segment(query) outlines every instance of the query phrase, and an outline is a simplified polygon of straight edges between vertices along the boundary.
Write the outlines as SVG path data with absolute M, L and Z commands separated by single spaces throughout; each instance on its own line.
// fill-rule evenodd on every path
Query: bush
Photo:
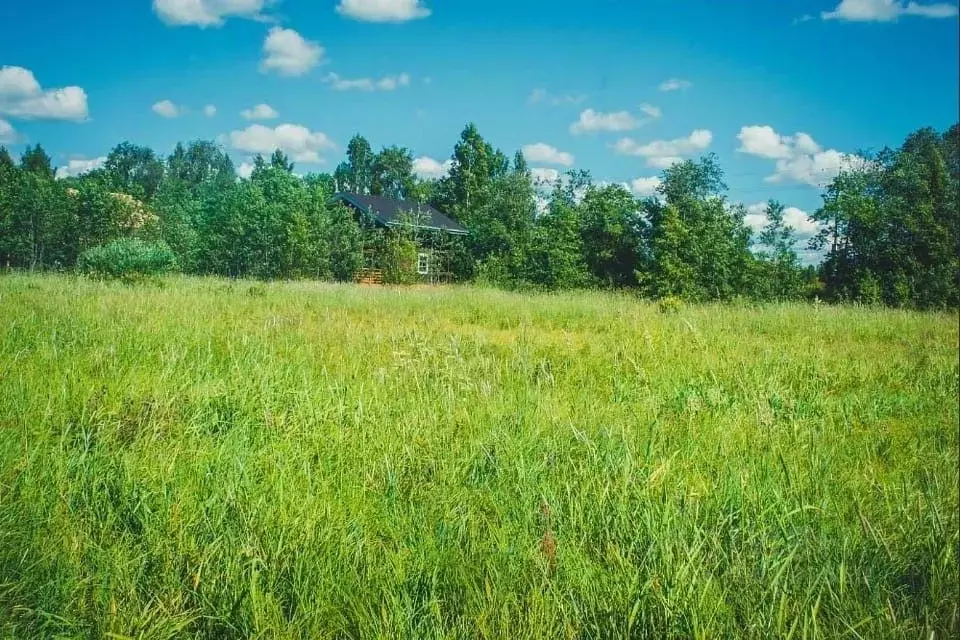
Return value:
M 138 238 L 122 238 L 84 251 L 78 261 L 78 268 L 81 272 L 94 277 L 106 279 L 118 279 L 127 282 L 134 282 L 161 275 L 177 270 L 176 256 L 165 242 L 148 243 Z
M 378 257 L 383 274 L 383 284 L 390 284 L 407 285 L 416 283 L 418 279 L 417 267 L 418 255 L 418 245 L 410 231 L 405 228 L 395 228 L 389 230 L 382 239 L 382 248 Z

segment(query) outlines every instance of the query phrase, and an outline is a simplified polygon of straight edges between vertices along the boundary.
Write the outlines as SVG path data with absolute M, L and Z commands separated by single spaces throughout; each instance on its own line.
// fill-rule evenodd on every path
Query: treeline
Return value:
M 572 170 L 551 184 L 536 184 L 521 153 L 510 158 L 483 139 L 473 125 L 467 125 L 454 148 L 447 176 L 430 181 L 417 177 L 410 150 L 390 146 L 376 153 L 360 135 L 348 144 L 347 159 L 331 174 L 294 175 L 294 165 L 278 150 L 269 160 L 257 156 L 250 178 L 239 178 L 231 159 L 212 141 L 179 145 L 164 159 L 148 148 L 124 143 L 113 149 L 102 168 L 60 180 L 41 146 L 27 147 L 18 163 L 0 147 L 0 265 L 18 269 L 73 269 L 91 251 L 125 237 L 168 247 L 182 272 L 240 277 L 353 279 L 374 246 L 382 252 L 411 239 L 404 229 L 383 233 L 361 223 L 349 210 L 332 202 L 334 192 L 348 191 L 430 203 L 469 228 L 469 237 L 449 242 L 450 269 L 457 281 L 485 281 L 499 286 L 544 288 L 605 287 L 631 288 L 646 296 L 697 301 L 734 299 L 783 300 L 815 297 L 923 308 L 956 307 L 960 304 L 958 249 L 960 230 L 960 125 L 942 134 L 927 128 L 911 134 L 899 149 L 884 149 L 861 166 L 841 174 L 825 190 L 822 207 L 814 214 L 822 229 L 809 245 L 827 256 L 819 268 L 800 265 L 797 234 L 784 221 L 784 206 L 772 200 L 766 208 L 767 226 L 754 238 L 744 222 L 745 208 L 726 199 L 722 171 L 713 155 L 680 163 L 664 171 L 658 197 L 637 199 L 623 185 L 594 183 L 586 172 Z

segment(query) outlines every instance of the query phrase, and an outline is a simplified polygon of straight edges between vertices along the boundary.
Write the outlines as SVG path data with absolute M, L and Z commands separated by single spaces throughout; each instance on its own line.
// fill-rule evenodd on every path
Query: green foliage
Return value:
M 602 284 L 615 287 L 635 286 L 642 240 L 643 222 L 640 205 L 625 188 L 619 185 L 611 185 L 603 187 L 592 187 L 588 189 L 580 205 L 581 213 L 581 234 L 585 261 L 594 279 Z
M 295 175 L 293 162 L 279 149 L 268 159 L 257 155 L 249 179 L 238 179 L 231 158 L 214 142 L 201 140 L 177 145 L 166 159 L 148 148 L 123 142 L 112 150 L 103 168 L 59 181 L 43 147 L 27 147 L 18 162 L 0 148 L 0 266 L 33 270 L 73 268 L 84 250 L 128 237 L 163 241 L 172 249 L 183 272 L 269 279 L 303 278 L 348 280 L 362 268 L 386 263 L 390 282 L 415 281 L 415 247 L 432 251 L 441 280 L 479 281 L 509 288 L 566 289 L 584 287 L 634 288 L 651 298 L 672 296 L 688 301 L 736 300 L 786 301 L 814 297 L 913 308 L 960 307 L 960 124 L 942 134 L 927 128 L 911 134 L 897 150 L 888 149 L 842 173 L 827 187 L 822 208 L 814 215 L 821 227 L 810 246 L 827 257 L 819 270 L 800 265 L 796 231 L 788 226 L 781 203 L 768 203 L 765 226 L 754 239 L 744 223 L 744 206 L 728 201 L 722 172 L 714 155 L 677 163 L 664 171 L 658 197 L 638 200 L 620 185 L 593 184 L 588 172 L 570 172 L 549 184 L 535 176 L 521 152 L 509 159 L 468 123 L 453 150 L 446 177 L 423 181 L 414 174 L 411 150 L 390 145 L 375 153 L 366 139 L 356 134 L 347 147 L 347 160 L 332 174 Z M 386 232 L 368 220 L 359 222 L 332 203 L 339 190 L 432 204 L 468 228 L 467 237 Z
M 743 207 L 730 206 L 723 195 L 723 173 L 712 154 L 697 161 L 688 160 L 674 165 L 665 171 L 660 189 L 664 202 L 647 200 L 649 228 L 649 252 L 644 278 L 646 291 L 655 297 L 677 296 L 687 300 L 726 300 L 749 292 L 753 258 L 749 251 L 750 235 L 743 223 Z
M 332 207 L 330 215 L 330 221 L 327 231 L 327 239 L 330 255 L 330 264 L 333 277 L 339 281 L 352 281 L 357 273 L 363 266 L 363 233 L 351 210 L 341 205 Z
M 415 199 L 418 194 L 416 187 L 416 178 L 413 172 L 413 158 L 411 152 L 405 148 L 393 146 L 384 148 L 380 153 L 375 156 L 371 169 L 372 175 L 370 189 L 371 194 L 390 198 L 398 200 Z
M 375 156 L 367 140 L 358 134 L 349 141 L 347 148 L 347 161 L 339 165 L 334 174 L 334 180 L 337 191 L 350 192 L 366 195 L 371 193 L 373 181 Z
M 569 181 L 565 184 L 558 180 L 549 207 L 536 219 L 531 243 L 526 253 L 524 276 L 529 283 L 548 289 L 569 289 L 587 286 L 590 282 L 590 275 L 584 257 L 584 244 L 580 232 L 580 211 L 576 201 L 579 190 L 577 176 L 571 175 Z
M 960 169 L 956 166 L 960 152 L 960 135 L 956 127 L 941 135 L 931 129 L 922 129 L 910 135 L 898 150 L 885 149 L 863 166 L 846 170 L 830 184 L 824 196 L 823 206 L 814 216 L 824 227 L 813 243 L 813 248 L 827 250 L 827 258 L 822 269 L 827 295 L 834 300 L 856 299 L 869 303 L 882 302 L 889 305 L 923 308 L 954 307 L 960 305 L 960 258 L 956 249 L 960 244 Z
M 121 238 L 103 245 L 88 249 L 81 254 L 78 261 L 78 270 L 82 273 L 97 278 L 122 280 L 126 282 L 134 282 L 167 274 L 177 269 L 176 255 L 164 242 L 149 243 L 137 238 Z
M 409 215 L 402 215 L 398 220 L 398 224 L 390 228 L 381 235 L 379 262 L 385 284 L 409 285 L 418 281 L 417 266 L 419 247 L 417 228 L 417 221 Z
M 767 222 L 758 239 L 761 249 L 758 255 L 757 270 L 758 279 L 754 288 L 754 297 L 766 300 L 786 301 L 804 297 L 806 282 L 795 248 L 797 241 L 794 229 L 785 223 L 784 216 L 784 205 L 772 199 L 766 207 L 765 214 Z
M 164 167 L 163 163 L 150 148 L 125 142 L 116 146 L 108 155 L 103 167 L 103 171 L 113 191 L 117 191 L 125 193 L 146 201 L 150 201 L 156 193 L 164 176 Z

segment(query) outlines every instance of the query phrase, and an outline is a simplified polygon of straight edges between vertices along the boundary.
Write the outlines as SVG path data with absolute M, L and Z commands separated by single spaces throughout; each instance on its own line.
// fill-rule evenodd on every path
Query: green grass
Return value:
M 266 285 L 210 279 L 172 279 L 163 287 L 125 287 L 65 277 L 0 277 L 0 634 L 8 637 L 173 638 L 947 638 L 958 631 L 958 315 L 811 306 L 687 306 L 671 314 L 624 294 L 521 295 L 466 287 L 402 290 L 304 283 Z

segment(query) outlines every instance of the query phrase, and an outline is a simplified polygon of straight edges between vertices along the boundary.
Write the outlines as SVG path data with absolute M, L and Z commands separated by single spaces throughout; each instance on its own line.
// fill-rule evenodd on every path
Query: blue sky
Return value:
M 731 199 L 751 204 L 775 197 L 801 212 L 817 208 L 819 185 L 859 150 L 893 145 L 919 126 L 949 127 L 958 115 L 958 25 L 953 2 L 881 0 L 590 0 L 97 0 L 0 3 L 0 139 L 17 152 L 27 143 L 41 142 L 59 165 L 74 171 L 92 164 L 125 139 L 168 153 L 177 140 L 218 139 L 241 166 L 256 151 L 279 145 L 298 160 L 297 172 L 334 169 L 352 133 L 363 133 L 375 147 L 396 143 L 411 148 L 423 172 L 439 172 L 465 122 L 474 121 L 488 140 L 508 153 L 527 146 L 530 163 L 544 175 L 570 167 L 589 169 L 597 180 L 625 182 L 643 194 L 666 163 L 708 151 L 717 153 L 727 173 Z M 267 104 L 278 117 L 247 120 L 240 113 Z

